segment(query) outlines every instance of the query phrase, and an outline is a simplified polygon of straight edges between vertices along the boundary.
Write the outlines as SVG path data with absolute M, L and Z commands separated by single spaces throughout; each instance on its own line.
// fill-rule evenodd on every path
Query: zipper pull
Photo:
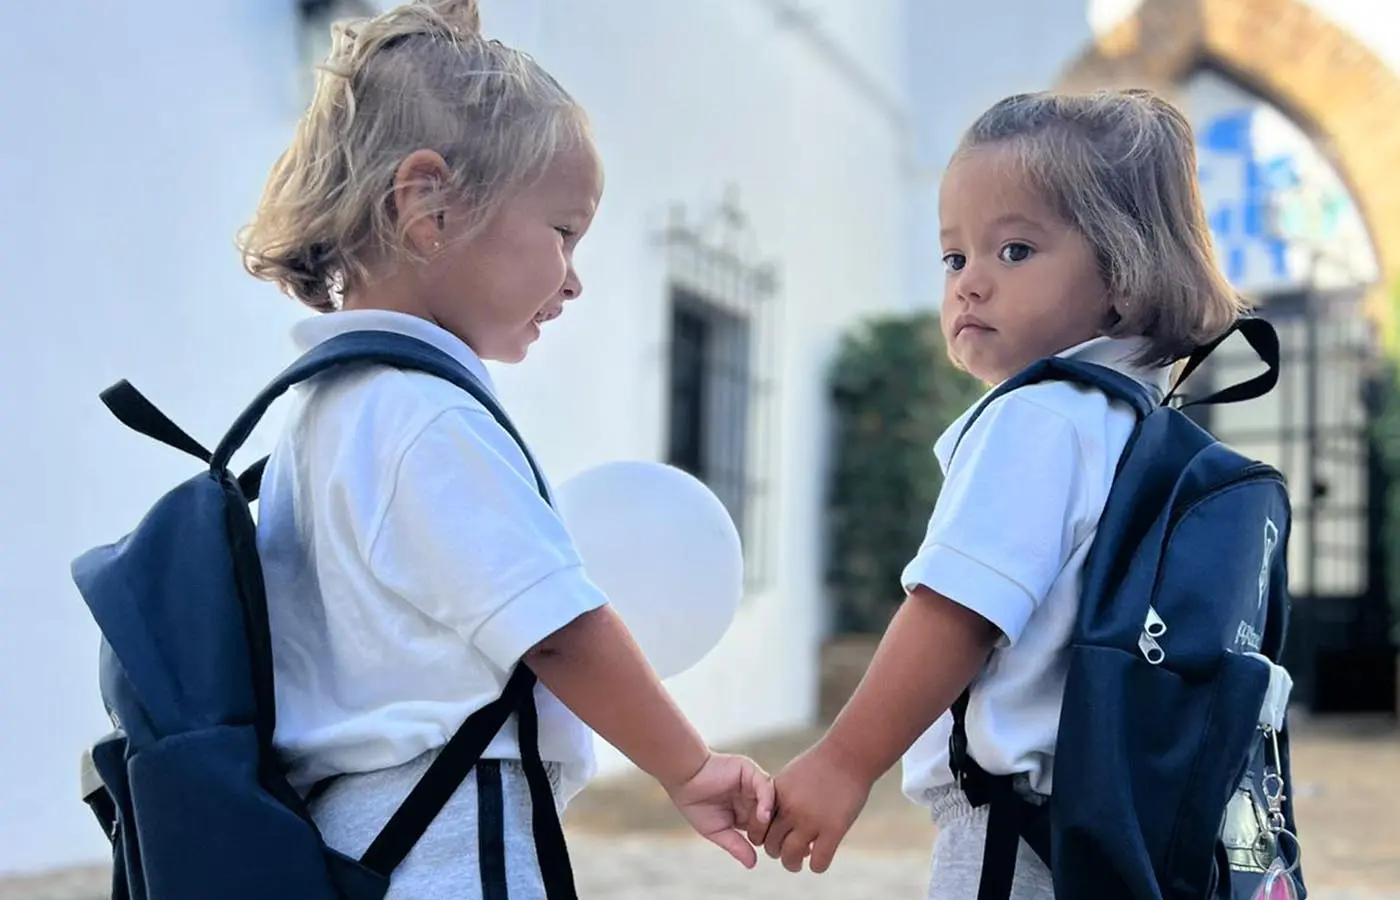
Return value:
M 1165 660 L 1165 653 L 1161 645 L 1156 639 L 1162 636 L 1167 629 L 1166 623 L 1154 608 L 1149 605 L 1138 643 L 1139 649 L 1146 660 L 1153 665 L 1160 665 Z
M 1147 609 L 1147 613 L 1144 625 L 1144 632 L 1149 636 L 1155 638 L 1161 637 L 1167 629 L 1167 625 L 1155 609 L 1155 608 L 1149 605 Z
M 1153 665 L 1159 665 L 1165 660 L 1165 654 L 1163 648 L 1144 630 L 1140 636 L 1138 644 L 1140 651 L 1148 662 Z

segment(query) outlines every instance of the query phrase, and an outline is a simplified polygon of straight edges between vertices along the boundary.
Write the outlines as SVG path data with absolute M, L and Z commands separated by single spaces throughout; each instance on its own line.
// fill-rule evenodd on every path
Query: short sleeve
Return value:
M 991 404 L 968 430 L 949 465 L 946 478 L 921 547 L 901 575 L 906 592 L 921 585 L 981 615 L 1003 632 L 1005 645 L 1014 644 L 1034 611 L 1044 600 L 1073 551 L 1076 519 L 1083 507 L 1083 457 L 1072 422 L 1062 414 L 1013 393 Z
M 539 493 L 523 452 L 485 410 L 455 407 L 437 416 L 405 449 L 398 461 L 392 491 L 368 554 L 374 577 L 424 614 L 452 628 L 500 668 L 508 671 L 534 645 L 586 612 L 606 604 L 605 596 L 585 575 L 579 557 L 561 519 Z

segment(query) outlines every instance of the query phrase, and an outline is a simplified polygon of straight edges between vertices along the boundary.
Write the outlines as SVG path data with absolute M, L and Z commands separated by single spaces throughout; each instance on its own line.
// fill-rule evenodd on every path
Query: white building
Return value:
M 497 370 L 507 403 L 556 483 L 590 465 L 616 458 L 666 458 L 673 414 L 682 438 L 695 427 L 722 497 L 740 500 L 724 468 L 737 468 L 756 583 L 724 645 L 699 668 L 676 680 L 674 690 L 708 736 L 717 742 L 806 723 L 814 709 L 821 618 L 819 553 L 824 367 L 841 331 L 859 316 L 904 304 L 902 13 L 896 0 L 811 5 L 813 26 L 788 20 L 778 3 L 486 0 L 486 29 L 533 52 L 590 110 L 607 170 L 607 194 L 578 261 L 586 292 L 518 370 Z M 173 0 L 112 4 L 85 0 L 61 14 L 27 3 L 10 12 L 0 57 L 4 130 L 0 267 L 7 279 L 0 358 L 6 510 L 0 518 L 0 724 L 0 872 L 56 866 L 99 857 L 104 839 L 76 797 L 76 753 L 105 728 L 95 682 L 97 634 L 68 576 L 69 560 L 84 548 L 119 537 L 160 493 L 198 464 L 122 428 L 97 401 L 98 391 L 126 376 L 198 439 L 213 442 L 261 384 L 291 358 L 287 326 L 304 313 L 297 304 L 243 274 L 232 242 L 299 114 L 304 88 L 297 1 L 212 0 L 195 8 Z M 670 402 L 671 348 L 707 340 L 732 357 L 749 345 L 755 364 L 736 382 L 702 371 L 714 390 L 737 392 L 754 414 L 741 419 L 693 409 L 683 378 Z M 276 432 L 274 416 L 245 451 L 248 461 L 267 449 Z M 730 253 L 744 278 L 734 278 L 716 253 Z M 747 452 L 734 450 L 747 426 Z
M 509 407 L 556 483 L 593 464 L 617 458 L 704 460 L 716 491 L 742 514 L 755 583 L 732 631 L 711 658 L 672 684 L 681 702 L 713 741 L 727 742 L 808 723 L 815 710 L 817 648 L 824 634 L 821 555 L 826 367 L 840 334 L 864 315 L 936 301 L 941 285 L 934 200 L 938 173 L 962 126 L 1003 93 L 1054 86 L 1096 44 L 1173 1 L 1031 0 L 960 4 L 931 0 L 586 0 L 484 0 L 487 31 L 539 57 L 590 109 L 608 174 L 602 209 L 578 261 L 587 292 L 519 368 L 497 371 Z M 125 430 L 98 404 L 97 391 L 126 376 L 196 437 L 210 442 L 293 351 L 285 333 L 302 309 L 242 273 L 232 244 L 305 100 L 306 39 L 302 0 L 143 0 L 125 5 L 79 0 L 57 12 L 42 4 L 16 4 L 0 37 L 0 271 L 4 271 L 0 464 L 7 499 L 0 532 L 0 874 L 96 861 L 106 846 L 76 794 L 76 753 L 105 729 L 95 681 L 97 634 L 67 574 L 73 555 L 121 535 L 163 489 L 194 471 L 192 461 Z M 1318 8 L 1393 69 L 1400 54 L 1400 31 L 1363 0 L 1313 0 Z M 741 362 L 736 380 L 694 364 L 700 347 Z M 271 445 L 276 411 L 244 451 L 250 460 Z M 696 382 L 741 402 L 696 405 Z M 1362 259 L 1391 272 L 1394 241 Z M 1227 206 L 1240 187 L 1221 179 L 1211 197 Z M 1230 109 L 1259 102 L 1226 86 L 1223 101 Z M 1304 8 L 1302 0 L 1249 0 L 1248 7 Z

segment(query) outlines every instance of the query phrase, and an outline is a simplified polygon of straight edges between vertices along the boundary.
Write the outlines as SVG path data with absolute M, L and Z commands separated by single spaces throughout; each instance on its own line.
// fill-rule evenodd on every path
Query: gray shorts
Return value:
M 928 897 L 932 900 L 976 900 L 980 883 L 983 854 L 988 822 L 988 808 L 973 809 L 959 788 L 950 785 L 929 791 L 928 797 L 937 829 Z M 1018 848 L 1011 900 L 1053 900 L 1054 894 L 1050 871 L 1030 847 L 1022 840 Z
M 545 900 L 546 894 L 535 851 L 530 794 L 523 767 L 518 760 L 481 760 L 392 876 L 386 900 L 501 900 Z M 339 777 L 311 804 L 311 812 L 328 846 L 357 858 L 365 851 L 435 757 L 436 750 L 395 768 Z M 559 771 L 557 764 L 545 763 L 557 795 Z M 500 824 L 482 829 L 481 821 Z

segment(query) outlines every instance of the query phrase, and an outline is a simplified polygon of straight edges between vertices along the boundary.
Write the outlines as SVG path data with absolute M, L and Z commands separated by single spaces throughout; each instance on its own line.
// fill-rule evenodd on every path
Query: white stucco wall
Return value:
M 196 471 L 200 463 L 126 430 L 98 403 L 97 392 L 126 376 L 196 438 L 211 443 L 258 387 L 287 359 L 286 326 L 300 314 L 298 306 L 241 274 L 232 235 L 250 212 L 264 176 L 297 113 L 291 4 L 226 0 L 202 5 L 197 16 L 176 0 L 115 4 L 92 1 L 55 9 L 39 4 L 17 4 L 0 36 L 0 272 L 4 273 L 0 338 L 0 472 L 5 500 L 0 525 L 0 872 L 92 858 L 103 850 L 103 836 L 77 798 L 77 753 L 107 724 L 96 692 L 96 631 L 67 574 L 70 559 L 85 548 L 119 537 L 163 490 Z M 266 447 L 266 431 L 251 443 L 247 458 Z
M 808 722 L 815 708 L 817 646 L 823 629 L 820 551 L 825 419 L 824 368 L 841 331 L 857 314 L 901 305 L 902 202 L 898 136 L 885 117 L 800 30 L 780 27 L 767 3 L 658 4 L 609 0 L 584 6 L 555 0 L 487 0 L 487 29 L 523 44 L 574 91 L 591 113 L 607 168 L 607 195 L 579 258 L 586 291 L 528 365 L 501 374 L 502 387 L 556 480 L 612 457 L 656 457 L 662 449 L 665 326 L 664 257 L 653 232 L 673 201 L 701 215 L 735 184 L 761 254 L 780 264 L 780 406 L 774 474 L 775 581 L 772 589 L 748 600 L 722 646 L 702 664 L 672 682 L 679 700 L 711 740 L 721 742 Z M 898 36 L 896 2 L 855 5 L 828 1 L 816 20 L 873 79 L 898 87 L 900 62 L 887 50 Z M 589 372 L 589 393 L 606 401 L 581 406 L 566 373 Z M 615 772 L 622 761 L 604 745 L 603 769 Z
M 1084 0 L 1002 0 L 998 2 L 958 4 L 954 13 L 949 4 L 927 0 L 910 0 L 906 49 L 914 112 L 918 167 L 910 197 L 906 274 L 912 304 L 936 307 L 941 301 L 944 275 L 938 232 L 937 182 L 963 131 L 991 104 L 1009 94 L 1048 88 L 1069 60 L 1092 39 Z

